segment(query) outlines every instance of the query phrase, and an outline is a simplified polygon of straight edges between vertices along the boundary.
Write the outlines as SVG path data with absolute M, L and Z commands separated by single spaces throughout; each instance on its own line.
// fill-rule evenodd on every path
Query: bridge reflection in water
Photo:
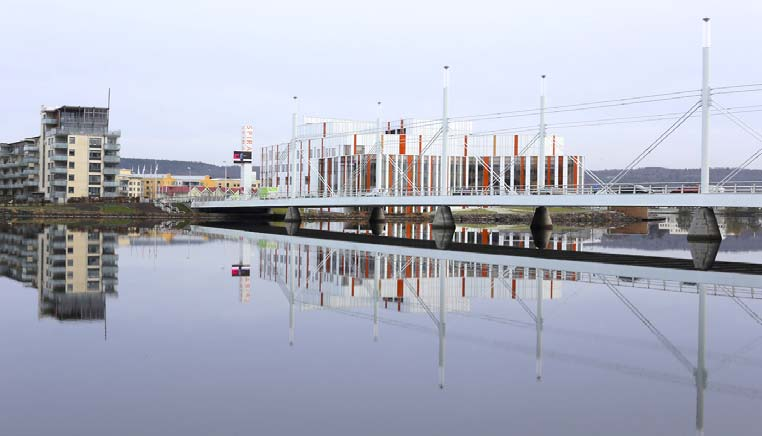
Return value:
M 563 287 L 570 282 L 598 283 L 606 287 L 622 304 L 622 314 L 634 317 L 685 370 L 677 374 L 617 363 L 601 362 L 567 353 L 551 351 L 552 358 L 573 361 L 658 381 L 694 386 L 696 391 L 696 430 L 703 433 L 704 392 L 710 390 L 762 400 L 762 391 L 751 387 L 721 384 L 708 385 L 706 363 L 706 309 L 708 297 L 731 298 L 752 321 L 762 327 L 762 319 L 745 301 L 762 298 L 762 289 L 742 284 L 759 283 L 759 267 L 746 274 L 685 269 L 690 262 L 665 259 L 664 265 L 608 265 L 592 261 L 547 259 L 536 256 L 537 250 L 521 250 L 534 255 L 523 257 L 513 252 L 511 256 L 478 255 L 450 250 L 432 250 L 430 246 L 397 241 L 400 246 L 385 245 L 370 237 L 319 232 L 300 229 L 295 237 L 287 235 L 285 229 L 260 228 L 250 231 L 225 228 L 195 227 L 192 231 L 213 237 L 237 240 L 241 245 L 240 264 L 246 264 L 256 257 L 258 278 L 278 284 L 289 304 L 289 343 L 295 344 L 296 312 L 325 310 L 354 317 L 366 318 L 372 323 L 372 339 L 378 340 L 382 323 L 404 328 L 421 328 L 392 317 L 384 312 L 419 313 L 429 317 L 435 330 L 438 344 L 437 362 L 439 388 L 445 387 L 447 320 L 449 316 L 461 314 L 498 322 L 506 321 L 497 317 L 472 314 L 472 303 L 477 300 L 496 300 L 515 301 L 526 314 L 525 322 L 509 321 L 535 330 L 535 350 L 517 346 L 511 347 L 523 353 L 533 352 L 536 364 L 535 378 L 541 382 L 543 375 L 543 334 L 545 327 L 543 303 L 563 298 Z M 698 295 L 697 314 L 694 326 L 697 331 L 697 353 L 691 359 L 667 337 L 623 292 L 624 287 Z M 570 248 L 581 245 L 577 238 L 566 235 L 564 247 Z M 528 235 L 516 233 L 513 240 L 525 242 Z M 563 270 L 555 267 L 559 262 L 576 268 Z M 665 280 L 665 271 L 675 276 L 677 280 Z M 732 269 L 730 264 L 721 264 L 719 270 Z M 678 277 L 694 277 L 702 280 L 686 281 Z M 625 274 L 611 274 L 618 268 L 625 270 Z M 489 235 L 483 241 L 490 243 L 493 238 Z

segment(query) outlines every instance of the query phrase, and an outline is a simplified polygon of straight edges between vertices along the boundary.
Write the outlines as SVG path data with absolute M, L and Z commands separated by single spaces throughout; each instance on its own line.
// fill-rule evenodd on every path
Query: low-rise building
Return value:
M 373 122 L 304 117 L 304 123 L 298 126 L 295 148 L 290 144 L 267 145 L 258 150 L 261 167 L 262 186 L 288 194 L 292 188 L 301 196 L 357 195 L 366 192 L 383 192 L 395 195 L 411 195 L 440 192 L 443 142 L 441 135 L 442 125 L 440 120 L 420 120 L 406 119 L 385 123 L 381 132 Z M 566 154 L 563 137 L 548 133 L 543 142 L 536 136 L 509 133 L 491 134 L 473 134 L 471 122 L 456 121 L 449 123 L 447 171 L 448 192 L 463 195 L 480 193 L 501 194 L 532 192 L 543 189 L 576 189 L 584 185 L 584 156 Z M 290 183 L 295 163 L 298 177 L 295 183 Z

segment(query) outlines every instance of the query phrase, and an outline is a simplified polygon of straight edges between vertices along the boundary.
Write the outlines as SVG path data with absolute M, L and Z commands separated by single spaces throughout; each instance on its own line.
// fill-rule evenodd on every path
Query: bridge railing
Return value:
M 639 194 L 693 194 L 699 192 L 699 184 L 695 182 L 659 182 L 657 183 L 620 183 L 603 186 L 597 185 L 590 185 L 578 186 L 571 185 L 563 187 L 530 185 L 524 186 L 515 186 L 513 190 L 496 187 L 462 187 L 449 189 L 445 194 L 451 196 L 483 196 L 506 195 L 616 195 Z M 413 197 L 438 196 L 442 194 L 435 188 L 407 188 L 403 189 L 366 190 L 346 189 L 332 191 L 299 193 L 298 198 L 372 197 L 408 196 Z M 287 199 L 291 197 L 289 192 L 283 190 L 256 193 L 249 195 L 186 197 L 179 200 L 169 200 L 175 202 L 210 201 L 260 200 L 264 201 Z M 762 182 L 739 182 L 722 185 L 710 185 L 710 194 L 762 194 Z

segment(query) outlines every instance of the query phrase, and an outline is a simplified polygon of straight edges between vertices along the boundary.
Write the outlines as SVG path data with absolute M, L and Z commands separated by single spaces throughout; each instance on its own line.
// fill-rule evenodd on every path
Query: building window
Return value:
M 69 149 L 68 154 L 70 156 L 75 156 L 75 149 Z
M 74 235 L 73 234 L 69 234 L 68 236 L 67 234 L 67 240 L 69 241 L 73 241 L 74 237 Z
M 89 154 L 89 159 L 92 160 L 101 160 L 101 153 L 100 151 L 92 152 L 92 150 Z
M 71 144 L 75 144 L 76 142 L 76 137 L 74 136 L 70 136 L 68 139 L 68 143 Z
M 101 138 L 89 138 L 89 147 L 92 148 L 100 148 L 102 147 L 103 139 Z
M 100 163 L 90 163 L 89 166 L 89 172 L 99 172 L 101 171 L 101 167 Z
M 74 250 L 73 247 L 67 247 L 67 253 L 69 254 L 73 254 Z
M 68 187 L 67 193 L 68 192 L 69 194 L 73 194 L 74 192 L 74 187 Z
M 67 262 L 67 266 L 72 267 L 74 266 L 74 260 L 72 259 L 68 259 Z
M 75 167 L 75 163 L 73 162 L 68 162 L 68 168 L 70 169 L 74 169 Z
M 68 176 L 68 180 L 70 181 L 74 181 L 75 179 L 75 175 L 73 174 L 69 174 Z

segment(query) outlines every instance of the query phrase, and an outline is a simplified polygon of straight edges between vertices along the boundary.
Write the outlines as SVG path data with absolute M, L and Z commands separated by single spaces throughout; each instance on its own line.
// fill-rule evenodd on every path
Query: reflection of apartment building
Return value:
M 117 242 L 117 234 L 97 231 L 80 231 L 67 229 L 66 226 L 32 227 L 15 227 L 0 229 L 0 262 L 3 266 L 3 275 L 39 290 L 39 314 L 62 320 L 88 320 L 105 319 L 105 297 L 116 295 L 117 279 L 117 256 L 115 249 Z
M 297 163 L 299 178 L 296 188 L 300 195 L 350 195 L 357 192 L 376 191 L 398 194 L 409 192 L 435 192 L 439 189 L 442 148 L 440 121 L 403 120 L 385 123 L 383 134 L 377 131 L 375 123 L 358 121 L 325 119 L 305 117 L 303 125 L 299 126 L 295 154 L 286 143 L 262 147 L 260 153 L 262 186 L 277 188 L 286 193 L 290 189 L 291 163 Z M 584 184 L 583 157 L 565 155 L 563 138 L 553 135 L 547 136 L 544 145 L 530 135 L 501 134 L 491 135 L 473 135 L 471 122 L 451 122 L 449 126 L 450 135 L 448 167 L 450 188 L 454 193 L 486 192 L 504 193 L 542 186 L 561 188 L 573 188 Z M 539 163 L 541 151 L 545 154 L 545 162 Z M 382 161 L 377 162 L 377 153 L 380 149 Z M 375 177 L 380 172 L 380 187 Z
M 0 198 L 26 201 L 39 192 L 41 187 L 40 170 L 40 157 L 38 141 L 38 137 L 24 139 L 14 143 L 0 143 Z
M 379 299 L 383 308 L 403 312 L 420 312 L 439 305 L 441 282 L 439 260 L 434 259 L 396 255 L 379 255 L 372 253 L 354 250 L 333 250 L 318 246 L 288 245 L 274 242 L 259 245 L 259 274 L 261 279 L 278 282 L 285 291 L 294 288 L 303 309 L 371 307 Z M 536 300 L 539 296 L 543 299 L 557 299 L 561 297 L 562 281 L 577 280 L 577 273 L 543 271 L 539 278 L 534 268 L 498 266 L 473 262 L 459 262 L 449 261 L 447 267 L 445 283 L 447 311 L 470 311 L 472 300 L 477 299 L 517 299 Z

